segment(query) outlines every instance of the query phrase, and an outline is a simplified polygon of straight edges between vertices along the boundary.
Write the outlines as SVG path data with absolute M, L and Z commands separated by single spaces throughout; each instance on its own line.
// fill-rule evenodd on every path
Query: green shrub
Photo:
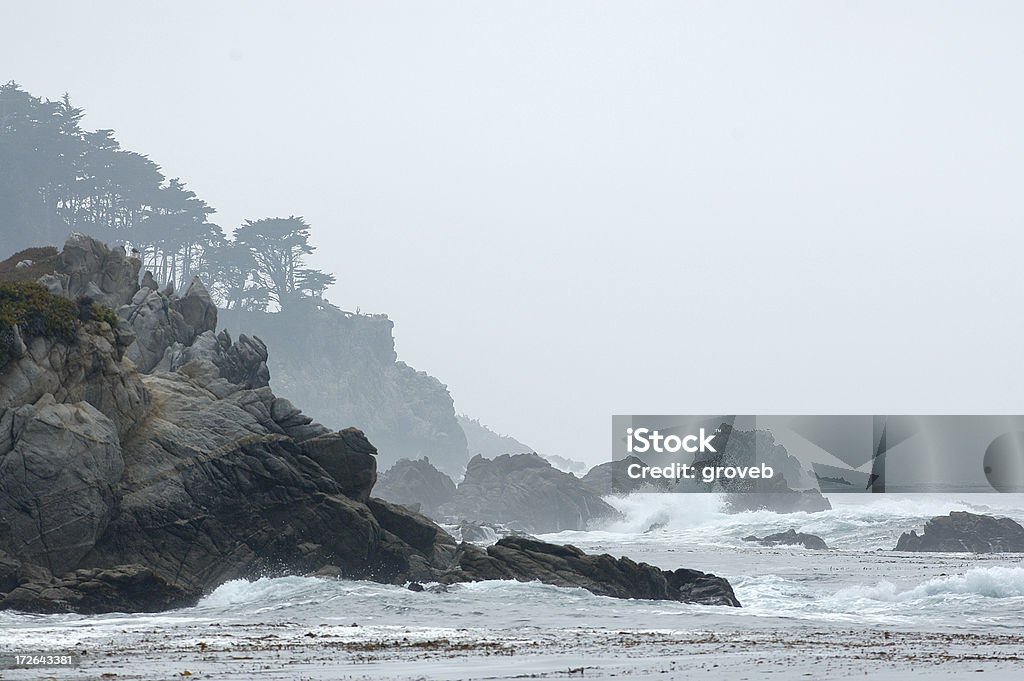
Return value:
M 25 342 L 37 337 L 68 343 L 73 342 L 76 336 L 77 308 L 72 301 L 53 295 L 44 286 L 31 282 L 0 282 L 0 366 L 4 366 L 11 357 L 14 341 L 14 326 L 18 327 Z
M 111 328 L 116 329 L 119 323 L 119 318 L 114 310 L 109 307 L 94 302 L 91 307 L 91 314 L 93 319 L 104 322 L 111 326 Z

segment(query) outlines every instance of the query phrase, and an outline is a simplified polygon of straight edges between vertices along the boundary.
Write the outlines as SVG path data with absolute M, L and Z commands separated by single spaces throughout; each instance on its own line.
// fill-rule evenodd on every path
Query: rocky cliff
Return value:
M 0 289 L 0 608 L 45 612 L 66 611 L 160 610 L 188 604 L 221 582 L 232 578 L 318 572 L 395 583 L 414 581 L 460 582 L 494 578 L 532 580 L 580 587 L 618 597 L 661 598 L 711 604 L 738 605 L 726 580 L 689 570 L 668 571 L 626 559 L 587 556 L 572 547 L 505 541 L 486 549 L 457 542 L 429 519 L 371 495 L 376 479 L 378 451 L 358 428 L 330 431 L 270 389 L 266 346 L 256 337 L 215 334 L 216 310 L 198 282 L 179 293 L 137 285 L 140 263 L 81 235 L 73 235 L 38 284 L 21 282 Z
M 380 450 L 380 463 L 386 468 L 402 458 L 417 459 L 427 456 L 438 468 L 454 478 L 460 477 L 469 457 L 466 438 L 456 418 L 452 398 L 443 382 L 398 360 L 393 335 L 393 322 L 383 315 L 358 315 L 307 305 L 273 314 L 230 310 L 220 310 L 220 325 L 225 328 L 243 328 L 266 341 L 270 356 L 269 366 L 275 393 L 301 403 L 312 418 L 334 427 L 357 422 Z

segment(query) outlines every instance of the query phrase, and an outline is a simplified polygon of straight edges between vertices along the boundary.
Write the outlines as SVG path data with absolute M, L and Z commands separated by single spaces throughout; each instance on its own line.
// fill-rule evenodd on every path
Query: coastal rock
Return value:
M 26 344 L 20 355 L 0 367 L 0 410 L 35 403 L 47 393 L 60 403 L 88 402 L 116 424 L 119 435 L 126 435 L 145 416 L 149 408 L 148 397 L 133 366 L 124 359 L 127 338 L 102 321 L 78 325 L 75 339 L 70 343 L 43 337 L 36 337 Z
M 136 340 L 128 347 L 127 355 L 137 366 L 140 371 L 147 373 L 154 370 L 170 347 L 184 348 L 192 345 L 197 336 L 216 329 L 217 310 L 206 290 L 198 280 L 194 280 L 182 298 L 173 296 L 173 289 L 169 287 L 162 292 L 143 287 L 127 304 L 118 307 L 118 314 L 136 335 Z
M 328 571 L 338 576 L 392 583 L 473 581 L 498 576 L 585 588 L 616 597 L 659 598 L 736 605 L 724 579 L 685 570 L 667 572 L 642 564 L 544 544 L 498 543 L 499 549 L 459 545 L 439 526 L 410 509 L 371 497 L 376 468 L 376 449 L 360 429 L 330 432 L 260 381 L 260 367 L 267 367 L 263 344 L 194 332 L 208 322 L 199 291 L 195 309 L 176 310 L 171 286 L 159 293 L 146 287 L 121 309 L 122 317 L 145 339 L 146 359 L 140 366 L 128 360 L 128 350 L 138 345 L 125 328 L 80 314 L 74 322 L 74 341 L 19 336 L 13 357 L 0 370 L 0 608 L 44 612 L 158 611 L 191 603 L 226 580 Z M 569 475 L 555 470 L 535 455 L 476 461 L 465 496 L 470 509 L 483 509 L 488 493 L 499 500 L 499 512 L 545 528 L 542 518 L 551 516 L 553 528 L 578 527 L 611 510 Z M 183 365 L 140 374 L 164 343 L 173 340 L 160 351 L 160 362 L 177 343 Z M 75 285 L 104 290 L 102 278 L 80 277 Z M 73 262 L 88 261 L 94 250 L 73 256 Z M 85 300 L 78 311 L 93 309 Z
M 136 258 L 127 257 L 121 249 L 111 249 L 101 242 L 80 233 L 73 233 L 67 238 L 60 256 L 62 267 L 55 279 L 61 282 L 62 294 L 71 300 L 86 296 L 98 303 L 114 309 L 130 301 L 138 289 L 138 275 L 142 263 Z
M 456 486 L 452 479 L 431 465 L 428 458 L 416 460 L 401 459 L 379 477 L 373 493 L 379 498 L 411 508 L 415 507 L 426 516 L 441 520 L 440 508 L 454 499 L 456 492 Z
M 454 500 L 440 509 L 444 515 L 470 520 L 504 524 L 515 529 L 539 533 L 587 529 L 591 522 L 615 517 L 618 513 L 596 494 L 585 488 L 575 476 L 558 470 L 536 453 L 513 455 L 503 455 L 490 460 L 477 455 L 469 462 L 464 479 L 458 486 Z
M 748 541 L 757 542 L 764 546 L 787 545 L 802 545 L 808 549 L 827 550 L 828 547 L 825 541 L 816 535 L 797 532 L 794 528 L 787 531 L 768 535 L 763 538 L 752 536 L 745 537 L 743 541 Z
M 625 557 L 616 559 L 609 555 L 588 555 L 572 545 L 556 545 L 522 537 L 505 537 L 486 549 L 464 543 L 460 545 L 457 559 L 460 570 L 445 577 L 444 582 L 509 579 L 521 581 L 538 581 L 559 586 L 583 588 L 598 595 L 625 598 L 672 600 L 684 602 L 739 607 L 740 604 L 727 580 L 711 574 L 685 569 L 666 571 L 645 563 L 637 563 Z
M 913 552 L 960 552 L 983 553 L 1024 553 L 1024 527 L 1012 519 L 957 511 L 953 511 L 947 516 L 938 516 L 925 523 L 923 534 L 919 535 L 913 530 L 901 536 L 894 550 Z
M 87 614 L 114 612 L 156 612 L 195 604 L 196 596 L 186 592 L 157 573 L 140 565 L 121 565 L 103 569 L 98 568 L 77 570 L 57 579 L 25 582 L 12 589 L 6 595 L 0 594 L 0 609 L 10 609 L 24 612 L 45 613 L 73 612 Z
M 354 428 L 348 428 L 335 433 L 327 433 L 302 443 L 302 451 L 324 469 L 338 484 L 343 494 L 358 501 L 366 502 L 377 479 L 376 466 L 376 449 L 366 438 L 361 430 Z M 280 397 L 272 403 L 272 417 L 274 407 L 282 401 Z
M 224 379 L 227 383 L 245 388 L 257 388 L 269 386 L 270 374 L 267 364 L 268 354 L 267 348 L 260 339 L 241 334 L 236 342 L 232 341 L 230 334 L 225 330 L 216 335 L 208 329 L 194 338 L 191 344 L 187 346 L 178 341 L 165 349 L 163 357 L 153 370 L 158 371 L 175 371 L 195 360 L 207 360 L 217 367 L 219 376 Z M 304 425 L 313 421 L 308 418 L 303 424 L 296 423 L 291 425 Z
M 124 466 L 116 426 L 89 403 L 59 404 L 48 393 L 34 404 L 6 410 L 0 418 L 0 546 L 21 560 L 43 566 L 55 573 L 62 573 L 74 567 L 90 550 L 106 528 L 114 511 L 115 500 L 114 487 L 120 479 Z
M 443 382 L 398 360 L 393 333 L 394 323 L 384 315 L 353 314 L 325 306 L 296 304 L 277 313 L 219 310 L 219 322 L 222 327 L 241 329 L 264 340 L 270 352 L 269 366 L 275 393 L 300 405 L 316 421 L 335 428 L 356 424 L 379 449 L 379 470 L 386 470 L 401 459 L 429 458 L 433 465 L 451 477 L 458 479 L 470 457 L 465 435 L 456 418 L 452 397 Z

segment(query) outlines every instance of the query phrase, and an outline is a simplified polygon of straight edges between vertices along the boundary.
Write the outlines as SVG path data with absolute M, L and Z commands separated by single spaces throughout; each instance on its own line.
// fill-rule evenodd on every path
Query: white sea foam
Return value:
M 929 579 L 914 587 L 907 589 L 901 589 L 890 581 L 883 581 L 871 586 L 853 586 L 836 593 L 834 598 L 858 600 L 863 599 L 895 603 L 906 603 L 917 600 L 953 596 L 975 596 L 992 599 L 1024 598 L 1024 568 L 1019 567 L 993 566 L 994 567 L 972 568 L 963 574 Z

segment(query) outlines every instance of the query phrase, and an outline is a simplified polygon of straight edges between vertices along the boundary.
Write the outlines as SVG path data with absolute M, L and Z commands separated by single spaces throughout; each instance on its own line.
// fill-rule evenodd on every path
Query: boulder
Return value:
M 376 449 L 359 429 L 348 428 L 338 432 L 321 435 L 302 443 L 302 451 L 325 470 L 339 486 L 343 494 L 358 501 L 366 502 L 377 479 L 376 466 Z M 273 406 L 281 403 L 279 398 L 274 401 Z
M 609 555 L 589 555 L 574 546 L 551 544 L 523 537 L 505 537 L 486 549 L 464 543 L 460 545 L 457 559 L 459 571 L 446 575 L 442 582 L 513 579 L 520 581 L 537 581 L 558 586 L 583 588 L 595 594 L 620 598 L 667 600 L 713 605 L 741 606 L 728 582 L 723 578 L 693 570 L 666 571 L 645 563 L 637 563 L 625 557 L 616 559 Z
M 415 461 L 407 459 L 401 459 L 379 477 L 373 493 L 379 498 L 411 508 L 415 508 L 428 517 L 441 519 L 440 508 L 454 499 L 456 492 L 456 485 L 448 476 L 434 467 L 426 457 Z
M 48 394 L 34 404 L 7 410 L 0 419 L 0 546 L 19 559 L 42 566 L 55 573 L 62 573 L 74 567 L 88 553 L 105 530 L 114 512 L 115 500 L 114 489 L 125 469 L 116 426 L 89 403 L 59 404 Z
M 514 529 L 537 533 L 554 532 L 565 530 L 585 530 L 594 521 L 616 517 L 617 512 L 597 495 L 585 488 L 575 476 L 558 470 L 536 453 L 513 455 L 501 455 L 490 461 L 478 455 L 469 462 L 464 480 L 458 485 L 455 498 L 439 510 L 445 515 L 470 520 L 504 524 Z
M 121 565 L 102 569 L 98 568 L 77 570 L 60 578 L 25 582 L 5 594 L 0 594 L 0 609 L 10 609 L 24 612 L 47 613 L 74 612 L 88 614 L 112 612 L 155 612 L 192 605 L 197 600 L 195 594 L 188 593 L 156 572 L 140 565 Z
M 61 271 L 48 278 L 48 286 L 59 285 L 64 296 L 73 299 L 87 296 L 96 302 L 114 309 L 129 302 L 138 290 L 138 276 L 142 263 L 136 258 L 127 257 L 121 248 L 111 249 L 101 242 L 80 233 L 73 233 L 68 238 L 61 253 Z
M 186 324 L 193 329 L 195 335 L 215 331 L 217 326 L 217 308 L 207 290 L 198 277 L 194 277 L 183 296 L 173 301 L 174 308 L 181 314 Z
M 901 535 L 894 550 L 913 552 L 959 552 L 982 553 L 1024 553 L 1024 527 L 1012 519 L 957 511 L 953 511 L 947 516 L 938 516 L 925 523 L 923 534 L 919 536 L 914 529 Z
M 768 535 L 763 538 L 752 536 L 745 537 L 743 541 L 748 541 L 757 542 L 764 546 L 787 545 L 802 545 L 808 549 L 827 550 L 828 548 L 826 541 L 815 535 L 797 532 L 794 528 L 787 531 Z

